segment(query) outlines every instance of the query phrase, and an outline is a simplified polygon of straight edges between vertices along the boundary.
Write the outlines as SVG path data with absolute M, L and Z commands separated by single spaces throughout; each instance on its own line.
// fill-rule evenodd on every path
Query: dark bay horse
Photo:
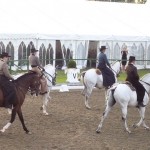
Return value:
M 38 95 L 39 90 L 40 82 L 39 83 L 40 78 L 36 73 L 30 72 L 31 73 L 27 73 L 23 75 L 16 79 L 17 80 L 11 81 L 14 83 L 16 90 L 17 98 L 14 103 L 13 106 L 12 110 L 11 117 L 10 121 L 0 130 L 1 132 L 5 132 L 5 130 L 9 128 L 12 123 L 14 122 L 16 115 L 17 113 L 22 124 L 22 126 L 24 130 L 26 133 L 30 133 L 26 126 L 25 125 L 22 112 L 21 107 L 25 99 L 25 96 L 29 89 L 31 90 L 29 91 L 35 91 Z M 4 99 L 2 90 L 0 88 L 0 107 L 4 107 Z

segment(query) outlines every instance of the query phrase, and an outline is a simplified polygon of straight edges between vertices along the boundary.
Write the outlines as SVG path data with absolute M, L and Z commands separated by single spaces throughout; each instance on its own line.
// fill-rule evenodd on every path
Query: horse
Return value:
M 97 70 L 98 69 L 92 68 L 88 70 L 81 73 L 81 77 L 83 81 L 84 88 L 82 92 L 82 96 L 83 94 L 85 97 L 85 107 L 88 109 L 92 108 L 89 105 L 89 98 L 91 94 L 94 87 L 99 88 L 99 89 L 104 88 L 103 83 L 103 79 L 102 74 L 99 74 Z M 120 61 L 115 61 L 117 62 L 113 62 L 115 63 L 111 65 L 111 68 L 115 76 L 116 80 L 117 83 L 117 77 L 119 74 L 121 70 L 121 66 Z M 107 94 L 107 90 L 105 90 L 105 98 Z
M 25 96 L 28 91 L 29 87 L 31 91 L 35 91 L 38 95 L 39 90 L 40 82 L 39 83 L 40 78 L 36 73 L 30 72 L 32 73 L 27 73 L 17 78 L 16 80 L 12 81 L 15 87 L 16 91 L 17 98 L 13 104 L 12 112 L 11 114 L 11 118 L 9 122 L 0 130 L 2 133 L 6 131 L 5 130 L 9 128 L 11 124 L 15 121 L 16 114 L 18 114 L 18 116 L 22 124 L 22 126 L 24 130 L 27 134 L 31 134 L 30 133 L 26 126 L 25 125 L 23 116 L 21 106 L 22 106 L 25 99 Z M 0 87 L 0 107 L 4 107 L 4 100 L 5 100 L 4 98 L 2 89 Z
M 51 98 L 50 95 L 50 91 L 53 85 L 54 86 L 56 83 L 56 77 L 57 73 L 56 72 L 57 67 L 56 65 L 56 69 L 53 65 L 49 64 L 44 67 L 45 72 L 44 70 L 43 73 L 45 77 L 47 80 L 48 89 L 48 93 L 47 93 L 43 95 L 42 94 L 43 104 L 41 107 L 41 110 L 43 110 L 43 114 L 46 115 L 48 115 L 47 109 L 46 111 L 47 105 L 48 103 Z
M 48 103 L 51 99 L 50 95 L 50 91 L 52 87 L 52 86 L 56 84 L 56 78 L 57 72 L 56 74 L 57 65 L 56 67 L 52 66 L 54 65 L 48 64 L 44 66 L 44 70 L 43 72 L 42 70 L 43 74 L 47 80 L 48 90 L 48 92 L 43 95 L 41 95 L 43 104 L 42 105 L 40 108 L 40 110 L 42 110 L 44 115 L 49 115 L 47 111 L 47 107 Z M 23 74 L 18 74 L 20 75 L 15 75 L 14 78 L 16 79 L 22 75 Z M 35 95 L 38 96 L 33 92 L 31 94 L 33 99 L 35 96 Z M 9 109 L 8 108 L 8 113 L 11 114 L 11 110 Z
M 101 132 L 101 130 L 104 120 L 107 116 L 113 106 L 117 103 L 120 105 L 122 113 L 122 120 L 124 121 L 124 125 L 125 129 L 128 133 L 132 133 L 131 132 L 128 127 L 127 124 L 126 119 L 127 121 L 127 110 L 128 106 L 136 107 L 138 102 L 137 101 L 137 96 L 136 91 L 131 88 L 128 84 L 122 83 L 117 83 L 119 84 L 115 84 L 109 89 L 108 94 L 108 98 L 107 105 L 103 114 L 101 118 L 100 124 L 99 124 L 97 129 L 96 132 L 99 133 Z M 145 94 L 143 101 L 143 103 L 145 106 L 147 105 L 149 101 L 150 83 L 150 73 L 149 73 L 145 75 L 140 79 L 141 84 L 144 86 L 146 91 Z M 145 112 L 146 108 L 144 107 L 137 107 L 140 115 L 140 120 L 138 123 L 134 124 L 133 125 L 134 128 L 138 127 L 142 124 L 145 129 L 149 129 L 149 128 L 145 123 Z

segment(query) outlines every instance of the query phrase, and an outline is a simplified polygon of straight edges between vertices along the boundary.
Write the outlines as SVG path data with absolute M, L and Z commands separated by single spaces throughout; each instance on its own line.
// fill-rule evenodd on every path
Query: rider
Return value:
M 144 107 L 145 105 L 143 104 L 143 100 L 145 93 L 145 89 L 141 83 L 139 81 L 139 76 L 137 70 L 138 69 L 134 66 L 135 62 L 135 58 L 134 56 L 130 56 L 129 58 L 128 67 L 127 65 L 126 70 L 127 76 L 126 81 L 128 81 L 135 87 L 137 95 L 137 99 L 138 103 L 137 107 Z
M 105 88 L 109 88 L 111 86 L 115 83 L 115 78 L 114 74 L 110 68 L 111 68 L 110 63 L 108 61 L 107 57 L 105 53 L 106 49 L 106 46 L 101 46 L 100 50 L 99 48 L 100 52 L 98 62 L 98 66 L 97 68 L 101 70 L 103 77 L 103 85 Z
M 9 53 L 3 52 L 4 53 L 0 54 L 0 86 L 3 92 L 4 98 L 4 107 L 9 108 L 11 109 L 12 107 L 12 103 L 13 105 L 17 97 L 16 94 L 15 86 L 14 85 L 10 80 L 14 80 L 14 79 L 9 72 L 7 63 L 9 59 L 9 57 L 12 57 L 7 54 Z
M 43 95 L 47 93 L 48 91 L 47 81 L 45 77 L 43 75 L 42 71 L 46 71 L 45 70 L 40 63 L 38 56 L 36 55 L 38 51 L 39 50 L 37 50 L 34 48 L 32 48 L 31 51 L 31 53 L 29 57 L 29 62 L 31 66 L 32 69 L 31 70 L 35 72 L 40 76 L 41 76 L 40 82 L 41 84 L 41 90 L 40 94 Z

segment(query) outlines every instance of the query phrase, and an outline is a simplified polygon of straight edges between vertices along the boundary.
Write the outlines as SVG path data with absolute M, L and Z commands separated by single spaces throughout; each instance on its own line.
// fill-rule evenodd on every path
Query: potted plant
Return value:
M 68 63 L 67 66 L 67 68 L 76 68 L 76 62 L 75 61 L 71 59 Z

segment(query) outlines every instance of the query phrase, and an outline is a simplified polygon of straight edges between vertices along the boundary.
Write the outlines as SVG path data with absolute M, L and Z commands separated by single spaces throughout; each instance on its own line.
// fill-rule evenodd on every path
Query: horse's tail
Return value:
M 116 102 L 115 98 L 114 97 L 114 93 L 116 89 L 116 87 L 111 87 L 109 90 L 108 88 L 109 92 L 109 97 L 111 100 L 109 103 L 110 106 L 113 106 Z

